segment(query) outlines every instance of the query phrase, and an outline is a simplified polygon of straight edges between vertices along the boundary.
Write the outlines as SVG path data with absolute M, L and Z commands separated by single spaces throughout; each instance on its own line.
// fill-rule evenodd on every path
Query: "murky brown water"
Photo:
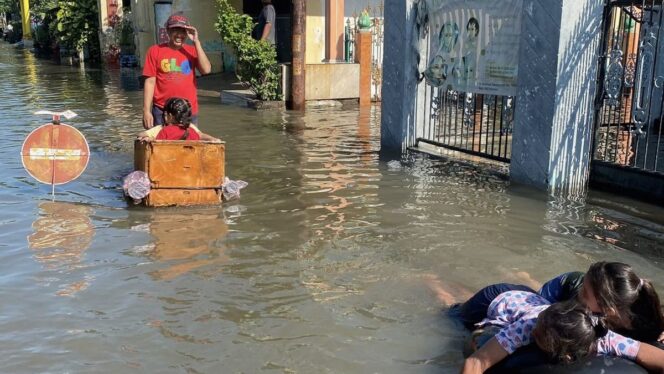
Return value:
M 227 175 L 250 182 L 239 201 L 218 208 L 149 210 L 126 206 L 119 189 L 122 177 L 132 169 L 132 138 L 140 127 L 140 96 L 134 71 L 106 72 L 53 65 L 0 43 L 0 298 L 3 302 L 0 317 L 0 372 L 18 372 L 361 373 L 424 373 L 457 372 L 464 333 L 439 313 L 440 306 L 423 285 L 423 278 L 431 274 L 471 289 L 508 278 L 514 271 L 525 271 L 541 282 L 563 271 L 583 269 L 597 259 L 627 261 L 664 290 L 663 255 L 664 227 L 652 219 L 663 215 L 660 209 L 596 194 L 588 205 L 561 200 L 546 201 L 541 195 L 508 186 L 506 182 L 455 162 L 436 160 L 415 153 L 394 164 L 379 160 L 379 114 L 337 109 L 311 110 L 304 116 L 290 113 L 261 113 L 203 98 L 200 127 L 227 140 Z M 38 109 L 72 109 L 81 116 L 70 122 L 87 135 L 93 154 L 89 167 L 77 181 L 57 188 L 55 203 L 49 198 L 50 187 L 37 184 L 23 169 L 18 153 L 26 134 L 45 121 L 31 114 Z

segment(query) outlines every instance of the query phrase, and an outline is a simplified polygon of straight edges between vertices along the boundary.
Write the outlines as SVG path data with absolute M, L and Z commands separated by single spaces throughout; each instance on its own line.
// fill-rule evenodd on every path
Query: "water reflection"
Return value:
M 374 200 L 380 179 L 378 168 L 375 138 L 370 127 L 370 121 L 373 115 L 369 107 L 359 113 L 340 110 L 336 117 L 346 118 L 357 125 L 340 127 L 329 121 L 329 111 L 311 112 L 306 115 L 307 125 L 301 135 L 307 146 L 303 147 L 303 192 L 308 200 L 307 209 L 316 236 L 323 236 L 330 233 L 334 236 L 342 234 L 346 230 L 372 224 L 363 220 L 358 221 L 357 217 L 364 215 L 366 206 Z
M 154 261 L 160 263 L 160 269 L 150 272 L 151 276 L 157 280 L 165 280 L 172 279 L 205 266 L 225 263 L 228 259 L 225 253 L 226 248 L 224 242 L 228 229 L 221 210 L 217 208 L 192 211 L 185 211 L 179 212 L 173 209 L 154 210 L 150 216 L 150 221 L 147 225 L 150 234 L 154 238 L 146 255 Z
M 47 270 L 67 274 L 62 278 L 71 279 L 68 275 L 85 266 L 83 262 L 85 252 L 90 246 L 95 235 L 95 229 L 90 219 L 93 210 L 86 206 L 63 202 L 43 202 L 39 204 L 40 216 L 32 225 L 33 232 L 27 238 L 29 246 L 33 251 L 33 257 Z M 57 294 L 61 296 L 72 296 L 88 287 L 91 279 L 87 276 L 83 279 L 63 285 Z

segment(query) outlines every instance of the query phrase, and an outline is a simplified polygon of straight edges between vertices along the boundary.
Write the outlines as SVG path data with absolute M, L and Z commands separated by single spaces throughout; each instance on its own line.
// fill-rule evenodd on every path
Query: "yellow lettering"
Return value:
M 161 68 L 164 73 L 166 73 L 170 72 L 170 63 L 168 59 L 165 59 L 161 60 Z

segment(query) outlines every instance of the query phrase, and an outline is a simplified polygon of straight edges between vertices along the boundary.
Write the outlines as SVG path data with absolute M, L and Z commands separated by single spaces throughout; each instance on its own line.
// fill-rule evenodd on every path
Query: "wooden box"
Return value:
M 176 205 L 181 206 L 219 204 L 222 199 L 221 187 L 225 174 L 225 144 L 199 141 L 161 141 L 143 142 L 136 140 L 134 146 L 134 168 L 147 173 L 151 182 L 151 192 L 144 200 L 145 206 L 154 207 Z

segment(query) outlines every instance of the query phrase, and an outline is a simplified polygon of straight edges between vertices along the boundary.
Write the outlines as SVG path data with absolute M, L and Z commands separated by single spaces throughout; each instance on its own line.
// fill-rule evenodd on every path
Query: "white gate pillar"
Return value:
M 415 0 L 386 0 L 384 8 L 384 36 L 381 113 L 381 150 L 390 152 L 401 151 L 414 142 L 418 107 L 418 101 L 423 102 L 423 86 L 418 88 L 418 60 L 420 40 L 418 36 L 415 22 L 416 11 Z
M 510 176 L 513 181 L 549 190 L 553 193 L 563 193 L 575 196 L 585 193 L 588 179 L 591 158 L 594 117 L 594 102 L 598 84 L 597 77 L 605 0 L 524 0 L 518 71 L 518 86 L 516 100 Z

